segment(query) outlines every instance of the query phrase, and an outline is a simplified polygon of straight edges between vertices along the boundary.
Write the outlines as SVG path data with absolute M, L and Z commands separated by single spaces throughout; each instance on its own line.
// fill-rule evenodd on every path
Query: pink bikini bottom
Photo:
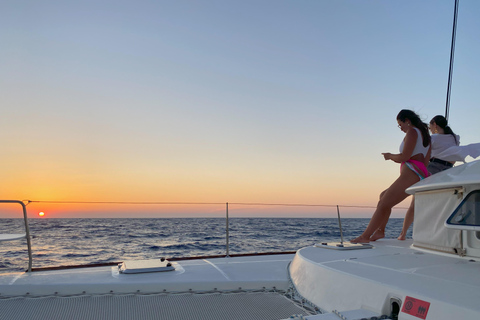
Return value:
M 430 174 L 427 169 L 423 162 L 411 159 L 407 161 L 402 163 L 400 169 L 402 169 L 403 165 L 405 165 L 419 176 L 420 180 L 421 180 L 429 176 L 430 176 Z

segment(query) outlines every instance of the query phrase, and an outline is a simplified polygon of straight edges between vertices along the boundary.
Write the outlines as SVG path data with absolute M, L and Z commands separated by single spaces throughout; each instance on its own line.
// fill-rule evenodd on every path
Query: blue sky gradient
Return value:
M 0 3 L 0 49 L 2 95 L 0 193 L 4 198 L 42 200 L 253 202 L 375 205 L 380 193 L 398 176 L 398 164 L 382 160 L 381 152 L 396 152 L 404 134 L 397 128 L 396 115 L 403 108 L 415 110 L 427 122 L 436 114 L 444 114 L 454 2 L 446 0 L 236 1 L 8 1 Z M 472 0 L 461 0 L 460 4 L 449 124 L 464 144 L 480 142 L 480 128 L 478 124 L 480 33 L 480 2 Z

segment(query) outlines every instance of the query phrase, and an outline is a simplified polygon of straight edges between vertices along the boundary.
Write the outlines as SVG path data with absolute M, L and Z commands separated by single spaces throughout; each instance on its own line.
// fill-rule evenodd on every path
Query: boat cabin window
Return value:
M 466 230 L 476 230 L 476 237 L 480 240 L 480 190 L 475 190 L 467 195 L 465 198 L 450 216 L 447 220 L 446 223 L 447 228 Z

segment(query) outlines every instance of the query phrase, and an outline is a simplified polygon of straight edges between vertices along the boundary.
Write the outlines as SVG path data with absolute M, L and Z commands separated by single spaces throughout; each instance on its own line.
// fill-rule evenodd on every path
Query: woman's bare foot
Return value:
M 375 241 L 379 239 L 384 238 L 385 236 L 384 230 L 379 229 L 378 228 L 370 238 L 370 241 Z
M 350 242 L 355 244 L 356 243 L 368 243 L 370 242 L 369 238 L 366 238 L 362 236 L 360 236 L 354 239 L 350 240 Z
M 397 239 L 400 240 L 406 240 L 406 235 L 403 233 L 401 233 Z

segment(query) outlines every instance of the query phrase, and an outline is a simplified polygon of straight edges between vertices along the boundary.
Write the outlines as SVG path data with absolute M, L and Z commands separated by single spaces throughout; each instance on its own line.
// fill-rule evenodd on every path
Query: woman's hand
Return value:
M 392 158 L 392 154 L 390 153 L 382 153 L 382 156 L 383 154 L 385 160 L 391 160 Z

